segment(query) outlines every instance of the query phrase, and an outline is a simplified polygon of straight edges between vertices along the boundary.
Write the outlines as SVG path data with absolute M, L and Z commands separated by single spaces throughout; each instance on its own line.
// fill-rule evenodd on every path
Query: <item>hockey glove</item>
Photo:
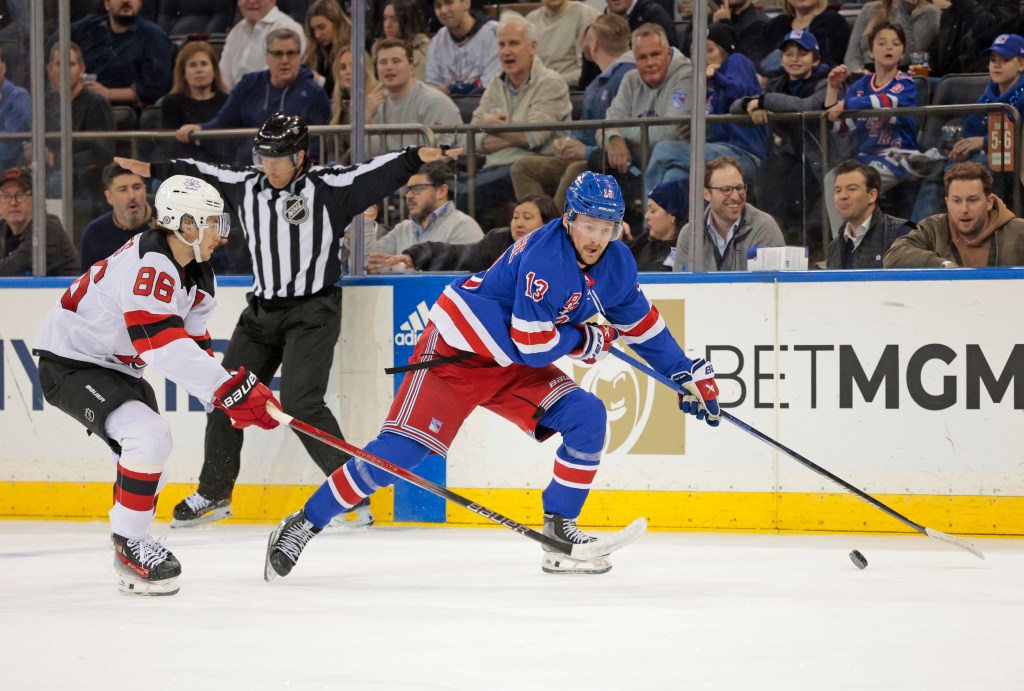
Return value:
M 280 408 L 280 404 L 270 390 L 252 373 L 241 367 L 236 371 L 229 371 L 231 377 L 216 391 L 213 403 L 217 407 L 222 409 L 230 418 L 233 426 L 240 429 L 252 425 L 268 430 L 276 428 L 279 423 L 269 415 L 266 408 L 268 401 Z
M 620 335 L 616 329 L 608 325 L 599 325 L 591 323 L 584 323 L 575 325 L 581 332 L 582 340 L 579 346 L 568 354 L 569 357 L 580 360 L 591 365 L 607 356 L 607 352 L 611 347 L 614 341 Z
M 714 378 L 714 371 L 712 365 L 703 359 L 698 359 L 693 361 L 690 371 L 677 373 L 671 376 L 672 380 L 685 389 L 687 393 L 679 393 L 679 408 L 685 413 L 695 415 L 698 420 L 703 420 L 710 426 L 718 426 L 720 419 L 720 408 L 717 399 L 719 391 Z

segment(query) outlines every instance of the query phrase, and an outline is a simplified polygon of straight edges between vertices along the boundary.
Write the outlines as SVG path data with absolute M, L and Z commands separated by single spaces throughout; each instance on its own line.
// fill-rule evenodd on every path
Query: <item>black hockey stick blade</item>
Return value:
M 646 519 L 642 517 L 636 519 L 623 529 L 585 544 L 573 545 L 568 552 L 565 544 L 458 494 L 431 481 L 333 436 L 311 425 L 295 419 L 269 402 L 267 408 L 269 414 L 281 424 L 358 458 L 418 487 L 554 550 L 580 561 L 586 561 L 605 556 L 632 543 L 645 532 L 647 525 Z
M 875 498 L 760 431 L 726 411 L 722 410 L 721 417 L 747 433 L 783 453 L 813 471 L 823 476 L 899 521 L 924 535 L 949 543 L 967 551 L 981 559 L 985 559 L 984 554 L 973 544 L 963 539 L 921 525 L 904 516 Z M 686 393 L 676 382 L 651 368 L 628 354 L 616 348 L 610 348 L 610 353 L 679 393 Z

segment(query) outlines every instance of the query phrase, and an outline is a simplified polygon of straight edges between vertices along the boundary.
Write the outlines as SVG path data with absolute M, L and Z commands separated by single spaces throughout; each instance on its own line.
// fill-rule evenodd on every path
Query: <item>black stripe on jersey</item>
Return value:
M 176 315 L 170 315 L 158 320 L 146 323 L 131 323 L 129 315 L 126 315 L 126 320 L 128 333 L 133 343 L 140 341 L 148 341 L 153 340 L 163 332 L 172 329 L 184 330 L 184 323 L 181 317 Z
M 253 254 L 252 261 L 257 289 L 256 293 L 258 297 L 266 297 L 263 293 L 268 287 L 268 280 L 264 272 L 263 253 L 263 237 L 260 212 L 261 204 L 258 198 L 259 184 L 249 189 L 246 200 L 249 205 L 249 211 L 242 212 L 251 217 L 250 237 L 253 243 Z
M 282 195 L 287 193 L 287 190 L 272 190 L 269 208 L 269 228 L 268 249 L 271 260 L 271 285 L 265 285 L 264 290 L 271 293 L 267 298 L 279 297 L 277 291 L 282 285 L 281 266 L 280 257 L 278 249 L 279 245 L 278 235 L 280 226 L 282 222 L 277 213 L 277 204 Z M 290 296 L 291 292 L 284 293 Z
M 312 244 L 313 254 L 307 266 L 307 290 L 311 290 L 317 278 L 315 267 L 321 251 L 324 233 L 325 203 L 327 195 L 313 195 L 313 233 Z M 334 263 L 327 261 L 324 270 L 324 282 L 320 289 L 336 283 L 340 275 L 332 277 Z M 339 255 L 340 249 L 336 242 L 332 241 L 328 246 L 327 252 Z M 342 233 L 337 235 L 338 238 L 343 237 L 344 226 Z

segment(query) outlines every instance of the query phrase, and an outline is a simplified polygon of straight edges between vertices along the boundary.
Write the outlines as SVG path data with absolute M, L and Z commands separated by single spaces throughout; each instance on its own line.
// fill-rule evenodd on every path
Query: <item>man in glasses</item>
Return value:
M 747 253 L 749 249 L 761 247 L 780 247 L 786 244 L 779 226 L 771 216 L 747 203 L 747 191 L 739 162 L 729 156 L 723 156 L 706 163 L 703 196 L 707 206 L 701 219 L 704 231 L 703 246 L 703 259 L 699 266 L 694 266 L 691 257 L 693 239 L 691 226 L 688 222 L 679 233 L 673 270 L 730 271 L 743 271 L 747 269 Z
M 266 67 L 265 54 L 267 37 L 272 32 L 279 29 L 289 29 L 299 37 L 301 51 L 305 52 L 305 39 L 303 29 L 299 23 L 277 7 L 277 0 L 236 0 L 242 18 L 230 31 L 226 38 L 220 62 L 220 67 L 225 86 L 230 90 L 248 73 L 261 71 Z
M 483 233 L 477 222 L 471 217 L 455 208 L 451 186 L 454 181 L 454 174 L 444 161 L 437 161 L 423 165 L 401 190 L 409 212 L 409 218 L 399 223 L 378 241 L 374 251 L 369 254 L 367 266 L 370 273 L 382 273 L 401 272 L 412 269 L 399 256 L 410 246 L 423 242 L 432 241 L 453 244 L 466 244 L 478 242 L 483 238 Z
M 265 122 L 249 146 L 253 165 L 242 167 L 219 166 L 183 158 L 154 164 L 116 157 L 117 164 L 144 177 L 168 178 L 172 175 L 192 175 L 210 184 L 224 197 L 226 208 L 240 221 L 254 268 L 254 289 L 232 335 L 223 362 L 229 370 L 243 366 L 266 382 L 280 369 L 283 410 L 340 438 L 340 425 L 324 401 L 341 325 L 340 289 L 336 285 L 342 273 L 339 249 L 342 232 L 356 214 L 396 191 L 423 163 L 462 153 L 460 149 L 414 148 L 383 155 L 356 166 L 311 166 L 309 160 L 309 132 L 301 118 L 277 113 Z M 204 462 L 196 492 L 174 507 L 172 527 L 188 527 L 225 519 L 232 514 L 232 496 L 240 470 L 243 433 L 219 410 L 208 415 Z M 300 439 L 317 466 L 327 475 L 341 467 L 350 457 L 320 442 L 300 435 Z M 369 524 L 374 521 L 367 502 L 339 522 Z
M 181 565 L 172 553 L 149 535 L 159 492 L 166 483 L 166 463 L 173 447 L 168 422 L 160 416 L 154 391 L 142 376 L 147 366 L 186 389 L 209 409 L 222 409 L 239 428 L 254 425 L 271 430 L 279 424 L 267 414 L 266 405 L 277 400 L 255 375 L 242 368 L 227 370 L 213 357 L 207 323 L 215 306 L 215 276 L 207 261 L 230 226 L 221 195 L 210 185 L 197 178 L 179 175 L 168 178 L 155 193 L 156 216 L 147 230 L 135 236 L 113 254 L 90 267 L 49 310 L 36 336 L 34 353 L 39 357 L 39 381 L 47 402 L 68 414 L 110 447 L 117 467 L 113 506 L 109 513 L 118 586 L 123 593 L 139 595 L 172 595 L 177 593 Z
M 299 116 L 309 125 L 325 125 L 330 117 L 330 99 L 309 67 L 302 64 L 300 34 L 290 29 L 276 29 L 267 35 L 264 57 L 267 69 L 244 75 L 230 93 L 227 101 L 214 119 L 200 124 L 185 124 L 176 131 L 177 140 L 187 145 L 193 132 L 200 130 L 248 128 L 257 128 L 276 112 Z M 247 138 L 240 141 L 235 162 L 241 166 L 251 161 L 251 140 Z M 313 159 L 317 158 L 318 149 L 315 145 L 312 151 Z
M 29 169 L 15 168 L 7 171 L 0 180 L 0 271 L 0 276 L 23 276 L 31 273 L 33 266 L 32 243 L 33 219 L 33 199 L 31 175 Z M 64 230 L 58 217 L 47 213 L 45 221 L 46 243 L 46 275 L 54 276 L 65 275 L 77 275 L 80 267 L 78 254 Z

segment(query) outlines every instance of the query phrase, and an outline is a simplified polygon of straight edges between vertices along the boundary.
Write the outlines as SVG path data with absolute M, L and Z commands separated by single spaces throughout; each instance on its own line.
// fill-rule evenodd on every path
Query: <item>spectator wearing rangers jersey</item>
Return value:
M 352 218 L 375 202 L 395 192 L 423 163 L 446 155 L 437 148 L 413 148 L 381 156 L 357 166 L 308 166 L 309 133 L 301 118 L 277 113 L 267 120 L 257 134 L 252 152 L 254 167 L 220 166 L 184 159 L 151 164 L 129 159 L 115 158 L 121 166 L 146 177 L 164 178 L 177 174 L 194 175 L 213 185 L 224 198 L 227 207 L 240 221 L 252 259 L 254 285 L 249 304 L 240 317 L 223 360 L 227 368 L 243 366 L 267 382 L 281 369 L 281 397 L 286 411 L 339 437 L 341 428 L 324 401 L 336 343 L 340 333 L 340 297 L 336 284 L 341 274 L 340 237 Z M 220 411 L 208 415 L 204 462 L 197 491 L 176 506 L 171 527 L 186 527 L 229 517 L 231 497 L 239 472 L 243 436 Z M 326 475 L 336 471 L 349 457 L 314 440 L 300 437 L 312 459 Z M 368 525 L 373 519 L 367 503 L 349 518 Z M 462 150 L 452 149 L 446 153 L 456 157 Z
M 171 595 L 179 591 L 180 563 L 171 552 L 149 535 L 159 492 L 167 482 L 166 465 L 172 446 L 169 423 L 159 415 L 154 391 L 141 375 L 146 365 L 185 389 L 211 410 L 216 407 L 224 411 L 238 428 L 254 425 L 270 430 L 279 424 L 267 414 L 266 405 L 277 400 L 255 375 L 242 368 L 228 372 L 214 359 L 206 324 L 215 306 L 215 278 L 208 261 L 220 238 L 227 235 L 229 224 L 220 195 L 212 187 L 195 177 L 173 176 L 160 185 L 155 202 L 158 220 L 75 281 L 45 316 L 36 338 L 34 353 L 39 357 L 39 381 L 46 400 L 75 419 L 110 446 L 118 470 L 110 519 L 119 589 L 128 594 Z
M 881 195 L 913 176 L 909 163 L 911 155 L 920 153 L 915 132 L 916 126 L 914 117 L 883 117 L 875 116 L 859 119 L 843 118 L 844 110 L 914 107 L 916 103 L 916 88 L 913 78 L 898 68 L 905 51 L 906 40 L 903 26 L 883 21 L 870 34 L 871 55 L 875 66 L 875 73 L 863 76 L 848 88 L 843 99 L 839 95 L 841 86 L 851 74 L 845 65 L 836 66 L 829 74 L 823 107 L 828 113 L 829 119 L 837 123 L 835 130 L 839 132 L 855 130 L 857 135 L 857 160 L 875 167 L 882 176 Z M 834 234 L 842 227 L 843 219 L 836 209 L 833 196 L 825 194 L 830 224 Z M 829 190 L 834 188 L 836 174 L 834 168 L 826 174 L 822 189 Z
M 404 379 L 378 437 L 367 445 L 366 451 L 408 469 L 414 469 L 430 452 L 445 456 L 463 421 L 479 406 L 500 415 L 540 442 L 559 432 L 562 441 L 555 454 L 552 480 L 543 492 L 544 534 L 570 547 L 595 540 L 576 526 L 600 462 L 607 425 L 606 406 L 594 395 L 578 387 L 554 362 L 565 356 L 593 364 L 620 336 L 659 371 L 673 378 L 688 392 L 679 399 L 681 409 L 717 426 L 719 411 L 713 368 L 703 360 L 690 360 L 682 351 L 663 320 L 637 284 L 637 268 L 629 249 L 618 239 L 626 203 L 614 178 L 585 170 L 568 189 L 564 215 L 516 241 L 488 270 L 452 281 L 430 311 L 430 321 L 419 340 Z M 393 480 L 375 467 L 356 459 L 336 472 L 314 493 L 303 509 L 283 519 L 268 543 L 265 579 L 289 574 L 307 543 L 333 518 Z M 612 566 L 606 555 L 586 560 L 572 559 L 555 551 L 544 551 L 542 569 L 548 573 L 606 573 Z M 588 320 L 602 313 L 610 324 L 599 325 Z

